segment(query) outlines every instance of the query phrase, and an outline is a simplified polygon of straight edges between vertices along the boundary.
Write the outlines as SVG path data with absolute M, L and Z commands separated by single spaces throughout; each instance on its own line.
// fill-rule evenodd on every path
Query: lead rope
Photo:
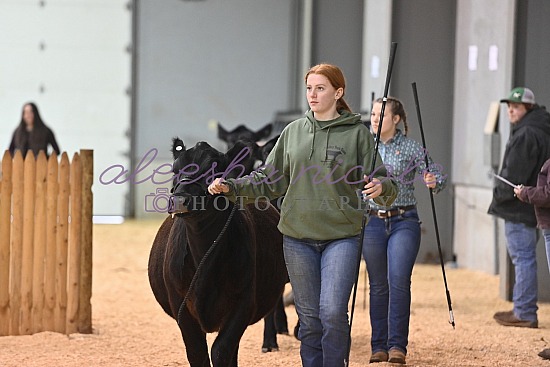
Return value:
M 179 308 L 177 316 L 177 322 L 179 326 L 181 326 L 180 322 L 181 318 L 181 315 L 192 290 L 193 290 L 195 284 L 199 273 L 205 261 L 210 254 L 214 249 L 227 229 L 237 208 L 239 204 L 235 203 L 227 220 L 224 226 L 219 234 L 205 254 L 202 258 L 194 274 L 192 279 L 188 290 Z

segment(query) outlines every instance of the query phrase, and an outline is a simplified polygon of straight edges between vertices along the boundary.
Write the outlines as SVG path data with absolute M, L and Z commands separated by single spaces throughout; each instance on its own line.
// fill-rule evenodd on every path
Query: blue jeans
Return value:
M 420 225 L 417 210 L 413 209 L 406 212 L 401 215 L 385 219 L 372 216 L 365 230 L 363 245 L 363 256 L 365 260 L 370 284 L 370 315 L 372 332 L 371 339 L 372 354 L 379 351 L 387 351 L 392 348 L 396 348 L 407 354 L 411 297 L 411 277 L 413 268 L 420 246 Z
M 520 223 L 505 221 L 505 233 L 508 252 L 514 266 L 515 276 L 515 281 L 513 289 L 513 301 L 514 305 L 513 309 L 515 316 L 522 320 L 533 321 L 537 321 L 537 294 L 538 290 L 537 277 L 536 247 L 537 239 L 537 229 Z
M 550 229 L 543 229 L 542 232 L 545 242 L 546 252 L 549 270 L 550 272 Z
M 299 317 L 300 325 L 298 337 L 301 341 L 300 352 L 303 367 L 337 367 L 344 366 L 344 361 L 347 357 L 349 334 L 348 307 L 351 291 L 357 275 L 356 270 L 359 260 L 359 236 L 327 241 L 318 241 L 284 236 L 284 254 L 292 288 L 294 293 L 295 306 Z

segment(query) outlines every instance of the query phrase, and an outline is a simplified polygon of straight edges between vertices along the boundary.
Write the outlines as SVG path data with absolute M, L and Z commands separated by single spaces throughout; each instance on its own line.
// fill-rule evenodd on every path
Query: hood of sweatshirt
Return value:
M 323 130 L 327 130 L 325 142 L 325 159 L 327 159 L 328 151 L 328 145 L 330 132 L 331 128 L 338 126 L 348 125 L 352 125 L 361 124 L 361 118 L 360 114 L 356 114 L 345 111 L 340 111 L 340 116 L 335 119 L 326 121 L 320 121 L 316 120 L 312 111 L 308 110 L 306 114 L 307 121 L 309 125 L 309 130 L 311 134 L 310 147 L 310 152 L 309 159 L 311 160 L 315 147 L 315 136 L 317 131 Z
M 285 128 L 267 159 L 264 167 L 239 180 L 228 180 L 230 187 L 230 199 L 244 198 L 248 204 L 260 197 L 271 199 L 283 198 L 277 205 L 280 209 L 280 221 L 278 227 L 282 234 L 292 237 L 325 240 L 349 237 L 359 235 L 365 206 L 360 193 L 364 185 L 364 174 L 369 174 L 372 166 L 379 167 L 373 175 L 383 182 L 383 192 L 379 199 L 379 205 L 392 203 L 397 195 L 397 188 L 393 180 L 389 179 L 382 161 L 379 156 L 374 154 L 374 140 L 368 128 L 361 123 L 360 115 L 344 112 L 336 119 L 328 121 L 318 121 L 309 110 L 306 115 L 288 124 Z

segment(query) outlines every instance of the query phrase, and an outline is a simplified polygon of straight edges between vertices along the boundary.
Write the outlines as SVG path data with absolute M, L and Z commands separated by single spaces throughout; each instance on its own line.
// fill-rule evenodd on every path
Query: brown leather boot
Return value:
M 396 348 L 393 348 L 389 350 L 389 357 L 388 362 L 392 363 L 401 364 L 406 364 L 406 360 L 405 362 L 406 357 L 405 353 L 400 350 Z
M 387 362 L 388 360 L 388 353 L 385 351 L 378 351 L 374 353 L 373 353 L 370 358 L 369 363 Z
M 504 312 L 499 312 L 495 313 L 493 317 L 496 321 L 498 323 L 505 326 L 523 327 L 530 328 L 538 328 L 538 320 L 533 321 L 525 320 L 518 319 L 512 311 L 506 311 Z

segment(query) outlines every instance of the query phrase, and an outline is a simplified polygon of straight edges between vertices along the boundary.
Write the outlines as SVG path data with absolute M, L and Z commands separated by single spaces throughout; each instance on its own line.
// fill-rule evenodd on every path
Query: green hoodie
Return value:
M 262 168 L 238 179 L 227 179 L 231 191 L 225 194 L 230 200 L 248 203 L 255 202 L 260 208 L 265 207 L 256 198 L 262 198 L 272 200 L 284 196 L 280 208 L 281 214 L 278 227 L 282 234 L 301 239 L 329 240 L 354 236 L 360 233 L 364 205 L 359 192 L 364 188 L 363 174 L 370 174 L 374 152 L 374 140 L 372 134 L 361 122 L 360 115 L 343 112 L 338 118 L 328 121 L 317 121 L 310 110 L 305 116 L 292 122 L 284 129 Z M 376 155 L 375 176 L 382 181 L 383 189 L 382 194 L 375 201 L 382 205 L 389 206 L 397 197 L 397 185 L 387 177 L 380 155 Z

